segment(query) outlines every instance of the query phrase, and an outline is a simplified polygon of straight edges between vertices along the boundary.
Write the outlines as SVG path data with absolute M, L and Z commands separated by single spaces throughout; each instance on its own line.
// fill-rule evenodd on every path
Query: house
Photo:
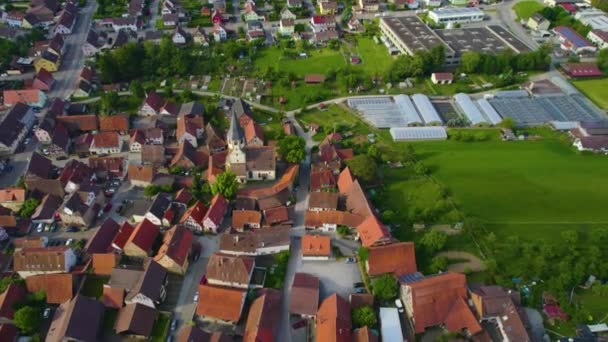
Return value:
M 198 233 L 202 233 L 204 229 L 203 223 L 207 210 L 206 206 L 200 201 L 196 201 L 196 203 L 189 208 L 189 209 L 185 211 L 180 220 L 180 223 L 192 231 Z
M 24 89 L 20 90 L 5 90 L 3 93 L 4 105 L 8 107 L 14 106 L 18 103 L 23 103 L 29 106 L 40 108 L 44 107 L 46 103 L 47 98 L 45 94 L 40 90 L 36 89 Z
M 282 227 L 263 228 L 251 233 L 222 234 L 220 237 L 220 252 L 225 254 L 255 256 L 259 255 L 274 254 L 290 249 L 290 233 L 291 227 L 281 226 Z
M 57 117 L 56 121 L 61 123 L 67 128 L 70 133 L 75 135 L 84 132 L 90 132 L 98 130 L 98 124 L 97 115 L 91 114 L 84 115 L 66 115 Z M 89 152 L 90 144 L 87 147 L 87 152 Z M 91 140 L 90 143 L 92 143 L 93 135 L 90 136 Z
M 49 328 L 46 338 L 46 342 L 57 342 L 70 340 L 77 341 L 94 341 L 99 340 L 102 330 L 102 325 L 104 313 L 104 308 L 100 301 L 90 298 L 79 294 L 63 303 L 56 309 Z
M 145 143 L 145 135 L 144 131 L 137 129 L 136 129 L 132 131 L 129 141 L 129 151 L 132 153 L 142 152 L 143 147 Z
M 247 24 L 246 37 L 248 41 L 251 41 L 262 38 L 262 40 L 265 36 L 265 32 L 263 26 L 261 22 L 256 20 L 249 20 L 251 21 L 247 21 Z
M 185 139 L 182 144 L 180 144 L 177 152 L 171 160 L 170 165 L 173 166 L 181 166 L 182 168 L 189 169 L 196 167 L 206 168 L 208 165 L 206 164 L 209 159 L 207 153 L 203 150 L 198 150 L 191 145 L 189 141 Z
M 50 72 L 54 72 L 58 71 L 60 64 L 61 60 L 60 56 L 48 50 L 43 52 L 39 58 L 34 62 L 34 67 L 37 72 L 44 69 Z
M 130 224 L 126 220 L 121 226 L 119 230 L 112 241 L 112 247 L 114 251 L 118 253 L 122 253 L 126 244 L 133 232 L 135 228 Z
M 295 31 L 295 25 L 296 15 L 289 10 L 287 6 L 281 10 L 280 14 L 280 18 L 279 31 L 282 36 L 292 36 Z
M 219 42 L 223 41 L 227 39 L 228 35 L 226 28 L 221 24 L 214 24 L 212 32 L 213 32 L 214 41 Z
M 163 243 L 154 259 L 169 272 L 184 275 L 189 267 L 188 259 L 192 245 L 193 239 L 193 233 L 182 226 L 174 226 L 166 232 L 163 238 Z
M 203 227 L 205 231 L 210 231 L 214 233 L 217 233 L 227 211 L 229 203 L 221 194 L 218 194 L 213 197 L 211 201 L 210 206 L 203 219 Z
M 181 144 L 186 140 L 194 147 L 198 147 L 198 139 L 202 139 L 204 135 L 205 129 L 203 118 L 202 116 L 179 115 L 177 119 L 177 123 L 176 136 L 178 143 Z
M 103 253 L 107 253 L 112 251 L 112 242 L 114 238 L 120 229 L 120 225 L 110 218 L 107 218 L 97 230 L 94 234 L 87 242 L 84 248 L 84 251 L 89 254 Z
M 46 148 L 50 157 L 68 156 L 70 152 L 72 142 L 69 135 L 68 131 L 63 124 L 60 123 L 55 126 L 50 144 L 46 146 Z M 38 130 L 37 133 L 41 133 Z
M 32 84 L 32 88 L 37 89 L 43 91 L 49 91 L 52 87 L 55 81 L 51 73 L 49 72 L 45 69 L 40 69 L 38 73 L 36 75 L 34 79 Z
M 22 27 L 23 17 L 24 19 L 24 13 L 17 11 L 12 11 L 6 12 L 4 15 L 4 20 L 7 25 L 8 26 L 12 28 L 18 28 Z
M 359 0 L 357 1 L 358 5 L 358 11 L 360 11 L 368 13 L 374 13 L 379 11 L 379 1 L 375 0 Z
M 14 154 L 14 153 L 25 138 L 27 133 L 34 123 L 35 117 L 32 108 L 22 103 L 18 102 L 8 112 L 0 123 L 0 155 L 7 156 Z
M 126 305 L 137 303 L 147 306 L 154 309 L 166 299 L 166 289 L 168 282 L 168 275 L 165 269 L 151 258 L 147 258 L 144 262 L 142 267 L 137 267 L 133 268 L 125 267 L 113 268 L 109 281 L 104 287 L 124 289 L 126 293 L 125 300 Z
M 208 46 L 209 44 L 209 38 L 206 32 L 203 27 L 197 26 L 193 31 L 192 35 L 194 43 L 199 45 Z
M 548 30 L 550 26 L 550 22 L 546 19 L 539 13 L 535 13 L 530 17 L 529 18 L 527 22 L 527 26 L 531 29 L 535 31 L 544 31 Z
M 56 273 L 54 274 L 42 274 L 28 277 L 25 281 L 27 290 L 32 293 L 43 291 L 46 295 L 46 302 L 49 304 L 60 304 L 71 299 L 75 292 L 75 288 L 77 277 L 76 275 L 69 273 Z
M 72 13 L 64 11 L 59 18 L 53 30 L 53 33 L 56 34 L 68 35 L 72 33 L 72 30 L 76 21 L 76 17 Z
M 103 197 L 99 191 L 95 188 L 93 188 L 88 191 L 84 191 L 81 189 L 70 194 L 59 209 L 58 209 L 61 219 L 65 225 L 72 225 L 87 228 L 91 227 L 95 220 L 98 213 L 101 209 L 101 204 L 103 201 Z
M 311 172 L 310 177 L 309 184 L 309 188 L 311 192 L 327 190 L 336 189 L 336 178 L 330 170 L 321 170 L 323 171 Z
M 137 224 L 124 246 L 123 250 L 125 255 L 133 257 L 145 258 L 149 255 L 157 236 L 159 233 L 159 227 L 151 222 L 147 219 L 145 219 Z
M 137 222 L 147 219 L 148 220 L 155 225 L 159 226 L 163 226 L 163 217 L 166 211 L 170 208 L 172 200 L 169 194 L 163 193 L 159 193 L 153 197 L 152 202 L 143 216 L 138 216 L 134 215 L 133 219 Z
M 116 132 L 100 132 L 94 135 L 93 138 L 90 149 L 90 153 L 95 154 L 114 154 L 121 153 L 123 144 L 123 140 L 119 137 L 121 136 Z
M 418 273 L 399 278 L 400 286 L 400 297 L 404 305 L 407 317 L 416 334 L 423 333 L 425 329 L 439 325 L 443 325 L 448 332 L 458 332 L 465 331 L 472 336 L 483 330 L 467 304 L 467 297 L 466 278 L 464 274 L 446 272 L 441 274 L 425 277 Z
M 13 308 L 16 304 L 22 301 L 26 298 L 27 292 L 25 288 L 22 285 L 13 283 L 9 283 L 5 291 L 0 294 L 0 319 L 13 320 L 15 311 Z M 0 337 L 1 335 L 5 341 L 14 341 L 18 332 L 14 325 L 4 323 L 0 325 Z
M 131 17 L 127 16 L 128 17 L 106 18 L 102 20 L 102 25 L 108 28 L 112 28 L 114 32 L 118 32 L 122 30 L 126 31 L 130 31 L 137 32 L 141 27 L 142 22 L 135 17 Z
M 176 26 L 174 30 L 172 35 L 172 39 L 173 43 L 177 45 L 181 45 L 186 44 L 187 39 L 188 35 L 180 26 Z
M 32 276 L 40 274 L 61 273 L 70 272 L 71 268 L 76 265 L 77 258 L 72 249 L 63 245 L 62 247 L 34 248 L 25 248 L 13 254 L 13 268 L 22 278 L 26 278 Z
M 495 323 L 498 331 L 503 341 L 516 341 L 529 342 L 532 340 L 526 329 L 528 322 L 527 316 L 521 305 L 519 292 L 493 285 L 489 286 L 479 285 L 470 286 L 470 295 L 478 318 L 482 321 Z
M 334 15 L 313 15 L 311 18 L 310 25 L 314 32 L 320 32 L 330 30 L 336 30 L 336 20 Z
M 114 325 L 114 329 L 118 335 L 127 335 L 130 337 L 148 338 L 152 333 L 158 313 L 156 309 L 137 303 L 134 303 L 126 305 L 119 310 Z
M 277 331 L 280 325 L 275 323 L 280 321 L 281 307 L 281 291 L 269 288 L 258 291 L 258 297 L 252 302 L 247 319 L 243 336 L 243 342 L 271 342 L 276 340 L 277 335 Z
M 122 288 L 112 288 L 107 286 L 103 286 L 102 295 L 99 299 L 103 304 L 105 308 L 114 309 L 121 309 L 124 304 L 125 290 Z
M 302 0 L 288 0 L 287 3 L 287 7 L 290 8 L 301 8 L 302 6 Z
M 207 280 L 209 284 L 213 285 L 238 288 L 246 289 L 249 288 L 255 265 L 255 258 L 248 256 L 235 256 L 215 252 L 209 258 L 206 273 Z
M 49 224 L 55 221 L 55 214 L 62 204 L 63 202 L 63 198 L 48 194 L 43 197 L 41 202 L 34 213 L 31 217 L 32 223 L 35 224 L 42 223 Z
M 149 145 L 147 144 L 143 146 L 141 153 L 141 159 L 143 164 L 152 166 L 153 167 L 163 167 L 166 163 L 165 151 L 165 147 L 161 145 Z
M 113 252 L 105 253 L 98 253 L 92 254 L 92 272 L 97 275 L 109 276 L 111 274 L 112 270 L 119 262 L 120 255 Z M 120 304 L 122 307 L 122 299 Z
M 558 26 L 553 28 L 553 32 L 558 36 L 560 44 L 561 49 L 565 51 L 570 51 L 578 55 L 585 54 L 594 53 L 598 50 L 594 45 L 584 38 L 574 30 L 570 27 L 564 26 Z
M 127 172 L 129 180 L 133 186 L 141 187 L 145 187 L 152 184 L 155 178 L 156 174 L 155 168 L 148 166 L 142 166 L 133 164 L 129 164 Z
M 291 224 L 289 213 L 286 206 L 279 206 L 263 210 L 264 216 L 264 226 L 271 226 L 285 224 Z
M 361 241 L 362 245 L 365 247 L 379 246 L 380 245 L 386 244 L 392 241 L 392 237 L 388 228 L 380 222 L 378 218 L 374 215 L 369 215 L 357 228 L 357 236 Z
M 336 210 L 338 206 L 339 193 L 331 192 L 313 192 L 309 194 L 308 210 L 317 212 L 329 210 Z
M 314 318 L 317 313 L 319 304 L 320 282 L 318 278 L 312 275 L 305 273 L 295 273 L 293 282 L 290 293 L 289 313 L 293 315 L 299 315 L 305 318 Z
M 600 49 L 608 48 L 608 30 L 592 30 L 587 34 L 587 39 L 593 43 Z
M 302 260 L 329 260 L 331 256 L 331 239 L 329 236 L 315 235 L 310 235 L 306 234 L 301 237 L 302 251 Z
M 453 75 L 452 73 L 444 72 L 436 72 L 431 74 L 431 81 L 435 84 L 451 84 L 453 81 Z
M 258 10 L 255 5 L 255 2 L 252 0 L 247 0 L 245 4 L 243 17 L 244 17 L 245 22 L 256 21 L 264 21 L 265 17 L 264 16 L 259 14 Z
M 99 130 L 103 132 L 116 132 L 122 135 L 127 133 L 129 129 L 129 120 L 128 116 L 124 115 L 116 115 L 112 116 L 99 116 Z
M 129 16 L 135 17 L 139 17 L 143 15 L 144 3 L 144 1 L 140 0 L 130 0 L 128 6 L 128 12 Z
M 143 103 L 139 110 L 139 114 L 144 116 L 159 115 L 165 102 L 164 98 L 156 92 L 152 91 L 147 94 L 146 98 Z
M 204 135 L 205 139 L 205 144 L 210 153 L 218 153 L 224 151 L 226 148 L 226 143 L 222 137 L 209 122 L 205 127 L 205 131 Z
M 323 0 L 318 2 L 320 13 L 322 15 L 335 15 L 337 11 L 337 2 L 329 0 Z
M 337 294 L 335 293 L 324 299 L 319 308 L 316 318 L 316 336 L 319 341 L 338 342 L 347 342 L 351 341 L 351 331 L 352 327 L 351 316 L 351 309 L 349 303 Z
M 580 63 L 564 63 L 560 64 L 562 69 L 568 76 L 572 78 L 591 77 L 599 77 L 603 75 L 602 71 L 601 71 L 596 63 L 590 62 L 582 62 Z
M 257 229 L 261 227 L 261 220 L 262 216 L 260 211 L 255 210 L 232 210 L 232 227 L 241 232 L 247 230 L 253 229 Z
M 7 208 L 17 213 L 21 208 L 25 200 L 26 194 L 25 189 L 19 188 L 5 188 L 0 190 L 0 206 Z
M 251 120 L 245 125 L 244 129 L 245 143 L 247 146 L 258 147 L 263 147 L 264 143 L 264 138 L 263 131 L 260 125 L 258 125 L 255 121 Z
M 175 27 L 179 24 L 179 15 L 177 14 L 164 14 L 162 17 L 163 26 L 166 27 L 170 28 Z
M 240 319 L 244 304 L 247 291 L 243 289 L 229 288 L 220 287 L 209 285 L 199 285 L 198 293 L 199 295 L 196 311 L 196 315 L 203 321 L 209 321 L 236 324 Z
M 106 44 L 107 39 L 107 35 L 104 33 L 98 33 L 95 29 L 90 29 L 87 35 L 87 38 L 85 42 L 82 47 L 83 52 L 84 56 L 88 58 L 94 56 L 98 53 L 102 51 Z
M 390 273 L 397 277 L 403 275 L 417 272 L 414 244 L 411 242 L 399 242 L 382 246 L 372 247 L 367 250 L 369 251 L 365 266 L 370 277 L 378 276 L 383 274 Z

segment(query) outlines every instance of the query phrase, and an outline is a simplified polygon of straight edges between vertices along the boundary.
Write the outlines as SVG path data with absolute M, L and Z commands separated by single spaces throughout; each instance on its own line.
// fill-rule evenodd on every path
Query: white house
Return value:
M 177 26 L 174 31 L 172 37 L 172 39 L 173 43 L 178 45 L 185 44 L 187 40 L 187 33 L 179 26 Z
M 608 48 L 608 30 L 592 30 L 587 34 L 587 39 L 596 45 L 600 49 Z
M 61 247 L 39 248 L 25 248 L 14 253 L 13 258 L 13 269 L 23 278 L 41 274 L 64 273 L 70 272 L 71 268 L 75 266 L 77 262 L 77 257 L 71 248 L 63 246 Z
M 100 132 L 94 135 L 93 140 L 89 149 L 90 153 L 97 154 L 114 154 L 121 153 L 123 144 L 123 140 L 122 140 L 117 132 Z
M 213 28 L 213 32 L 214 40 L 217 42 L 223 41 L 227 39 L 227 32 L 223 25 L 219 24 L 215 24 Z

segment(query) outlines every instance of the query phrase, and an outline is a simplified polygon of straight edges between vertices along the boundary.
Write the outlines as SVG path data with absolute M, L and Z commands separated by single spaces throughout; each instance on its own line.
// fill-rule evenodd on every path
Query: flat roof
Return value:
M 409 16 L 405 17 L 384 17 L 380 19 L 397 37 L 404 44 L 412 51 L 421 50 L 428 50 L 438 45 L 442 45 L 446 47 L 446 49 L 451 50 L 451 48 L 445 44 L 438 35 L 419 18 L 415 16 Z
M 436 33 L 442 39 L 455 51 L 457 56 L 461 56 L 464 52 L 475 51 L 482 53 L 496 54 L 506 50 L 512 50 L 516 52 L 522 52 L 531 50 L 527 46 L 503 28 L 497 25 L 493 25 L 489 27 L 467 28 L 444 30 L 437 30 Z
M 483 11 L 476 7 L 452 7 L 448 8 L 440 8 L 429 11 L 434 14 L 438 17 L 445 17 L 458 16 L 481 15 L 485 15 L 484 11 Z
M 381 334 L 383 341 L 404 341 L 398 310 L 397 308 L 380 307 L 380 316 Z

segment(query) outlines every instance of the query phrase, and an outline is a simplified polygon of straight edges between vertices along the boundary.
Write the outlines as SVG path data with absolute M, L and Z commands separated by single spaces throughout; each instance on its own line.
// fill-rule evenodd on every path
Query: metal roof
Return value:
M 578 48 L 587 47 L 593 47 L 593 45 L 583 37 L 580 35 L 570 27 L 564 26 L 559 26 L 554 28 L 554 31 L 565 39 L 567 40 Z
M 477 104 L 485 116 L 492 125 L 496 125 L 502 122 L 502 118 L 490 104 L 486 99 L 479 99 L 478 101 L 477 99 Z
M 483 123 L 487 123 L 487 121 L 479 110 L 469 96 L 463 93 L 459 93 L 454 96 L 456 103 L 463 113 L 471 123 L 473 125 L 477 125 Z
M 381 335 L 383 341 L 404 341 L 398 310 L 397 308 L 381 307 L 380 310 L 380 315 Z
M 390 133 L 394 141 L 405 141 L 428 140 L 443 140 L 447 139 L 447 133 L 445 127 L 394 127 L 390 129 Z
M 422 121 L 418 112 L 410 99 L 407 95 L 398 95 L 394 97 L 394 99 L 397 106 L 401 112 L 405 116 L 408 125 L 417 124 L 422 124 Z
M 437 111 L 426 95 L 420 94 L 415 94 L 411 96 L 411 97 L 422 118 L 426 124 L 438 123 L 442 123 L 442 120 Z

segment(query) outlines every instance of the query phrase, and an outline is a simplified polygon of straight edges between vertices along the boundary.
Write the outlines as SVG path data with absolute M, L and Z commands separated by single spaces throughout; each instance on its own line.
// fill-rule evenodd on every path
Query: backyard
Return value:
M 597 105 L 601 108 L 608 109 L 608 97 L 605 96 L 608 85 L 608 78 L 600 78 L 602 79 L 582 80 L 578 80 L 572 81 L 573 85 L 581 91 Z
M 522 1 L 513 6 L 513 7 L 518 19 L 527 19 L 537 12 L 541 11 L 544 7 L 540 2 L 534 1 Z

